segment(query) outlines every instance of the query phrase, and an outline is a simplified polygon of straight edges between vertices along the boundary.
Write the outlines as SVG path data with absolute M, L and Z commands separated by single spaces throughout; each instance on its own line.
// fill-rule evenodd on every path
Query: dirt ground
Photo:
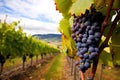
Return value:
M 79 72 L 76 73 L 76 75 L 78 76 L 74 77 L 74 67 L 72 70 L 71 66 L 72 67 L 71 63 L 71 59 L 68 60 L 66 56 L 64 56 L 61 58 L 60 59 L 61 67 L 60 65 L 61 69 L 61 70 L 57 72 L 56 70 L 54 73 L 54 74 L 51 79 L 46 79 L 46 77 L 45 79 L 46 75 L 50 69 L 53 64 L 55 60 L 54 58 L 57 56 L 52 56 L 52 57 L 45 59 L 42 61 L 42 65 L 40 64 L 39 64 L 36 66 L 28 67 L 27 69 L 23 70 L 20 69 L 15 72 L 10 74 L 9 76 L 7 75 L 5 75 L 5 77 L 0 79 L 1 80 L 75 80 L 76 77 L 76 80 L 80 80 Z M 112 70 L 111 75 L 106 68 L 103 72 L 104 72 L 101 80 L 120 80 L 116 78 L 114 78 L 114 75 L 111 79 L 112 74 L 111 76 L 112 72 L 118 75 L 118 72 L 113 72 Z M 100 69 L 98 67 L 98 74 L 97 72 L 95 79 L 93 80 L 99 80 Z M 107 74 L 106 75 L 105 71 L 108 71 L 106 72 L 110 74 Z M 58 76 L 58 72 L 60 75 L 61 76 Z

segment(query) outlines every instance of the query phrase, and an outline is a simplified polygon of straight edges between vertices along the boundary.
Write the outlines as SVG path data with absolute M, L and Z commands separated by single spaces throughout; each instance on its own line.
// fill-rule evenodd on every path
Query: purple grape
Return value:
M 90 21 L 86 21 L 84 24 L 85 26 L 89 26 L 90 25 Z
M 98 48 L 94 48 L 96 52 L 99 52 L 99 49 Z
M 95 30 L 95 26 L 91 26 L 91 30 Z
M 86 43 L 82 43 L 81 46 L 83 47 L 87 47 L 87 44 Z
M 81 47 L 81 43 L 79 42 L 75 45 L 79 48 Z
M 80 46 L 79 51 L 83 50 L 82 46 L 81 48 Z
M 86 59 L 90 58 L 89 57 L 89 54 L 85 53 L 83 57 Z
M 84 66 L 86 69 L 90 68 L 90 63 L 89 62 L 85 62 Z
M 85 59 L 81 59 L 80 62 L 80 63 L 84 63 L 86 60 Z
M 77 53 L 77 57 L 78 56 L 81 54 L 79 50 Z
M 92 25 L 94 26 L 98 26 L 98 23 L 96 22 Z
M 82 49 L 84 53 L 87 52 L 87 48 L 85 47 Z
M 81 40 L 78 36 L 77 41 L 78 42 L 82 41 Z
M 75 65 L 79 65 L 79 61 L 75 61 Z
M 80 18 L 78 22 L 81 23 L 82 21 Z
M 84 64 L 80 64 L 80 70 L 84 72 L 86 70 Z
M 101 27 L 97 26 L 96 25 L 95 30 L 100 30 L 100 28 Z
M 75 17 L 77 18 L 74 18 L 74 22 L 78 22 L 79 18 Z
M 91 43 L 92 45 L 92 40 L 89 39 L 88 38 L 86 43 L 90 45 Z
M 88 39 L 93 40 L 94 38 L 94 36 L 93 35 L 89 35 Z
M 73 23 L 73 28 L 75 28 L 76 24 L 76 22 Z
M 83 37 L 86 38 L 87 38 L 87 34 L 83 34 Z
M 80 23 L 77 23 L 76 26 L 77 29 L 81 28 L 80 27 Z
M 94 35 L 96 39 L 97 38 L 101 37 L 101 33 L 100 32 L 96 32 Z
M 77 38 L 75 37 L 73 38 L 75 42 L 77 42 Z
M 79 31 L 76 31 L 75 34 L 78 35 L 79 35 Z
M 79 54 L 81 55 L 77 55 L 82 59 L 85 57 L 82 56 L 84 55 Z
M 84 16 L 82 19 L 82 22 L 85 22 L 86 20 L 86 18 Z
M 86 53 L 82 50 L 80 52 L 80 54 L 84 55 L 82 54 Z
M 98 42 L 100 41 L 100 38 L 95 38 L 95 41 Z
M 72 36 L 72 38 L 76 37 L 76 35 L 74 33 L 70 36 Z
M 82 40 L 82 41 L 84 44 L 87 40 L 88 39 L 83 37 Z
M 89 58 L 85 60 L 85 61 L 90 63 L 90 59 Z
M 82 38 L 83 37 L 82 34 L 79 34 L 78 37 Z
M 90 59 L 92 59 L 96 56 L 97 56 L 98 53 L 94 52 L 92 52 L 89 56 Z
M 82 31 L 82 29 L 77 30 L 79 31 L 80 34 Z
M 89 47 L 88 51 L 90 52 L 94 52 L 94 48 L 93 47 Z
M 76 31 L 76 29 L 74 28 L 72 28 L 72 32 L 75 33 Z
M 88 34 L 89 32 L 89 35 L 92 35 L 94 33 L 93 30 L 89 30 Z
M 92 26 L 87 26 L 88 31 L 91 27 Z
M 85 26 L 82 24 L 81 23 L 80 28 L 83 30 Z

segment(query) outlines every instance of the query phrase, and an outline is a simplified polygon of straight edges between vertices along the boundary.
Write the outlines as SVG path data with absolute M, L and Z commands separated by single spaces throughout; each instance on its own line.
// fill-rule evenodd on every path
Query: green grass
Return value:
M 4 65 L 4 67 L 3 71 L 7 69 L 15 68 L 17 66 L 22 65 L 22 58 L 21 57 L 17 57 L 13 59 L 7 59 Z M 30 59 L 31 58 L 27 57 L 27 61 L 25 62 L 30 63 Z M 34 55 L 33 60 L 36 60 L 36 56 L 35 57 Z M 40 56 L 39 57 L 40 59 Z
M 17 65 L 23 64 L 22 63 L 22 59 L 20 57 L 16 57 L 18 58 L 10 59 L 6 60 L 5 64 L 4 65 L 4 69 L 9 69 L 16 66 Z
M 62 65 L 61 61 L 64 56 L 63 54 L 58 54 L 60 55 L 57 55 L 54 59 L 52 64 L 50 68 L 46 74 L 45 76 L 45 80 L 54 80 L 58 79 L 59 80 L 59 79 L 62 75 L 61 71 L 62 69 Z

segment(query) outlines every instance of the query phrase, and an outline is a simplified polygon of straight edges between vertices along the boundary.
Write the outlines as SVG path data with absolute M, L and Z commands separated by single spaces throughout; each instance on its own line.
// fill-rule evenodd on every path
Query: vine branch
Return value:
M 108 42 L 110 38 L 111 37 L 114 30 L 117 24 L 117 23 L 120 19 L 120 10 L 112 23 L 111 27 L 104 42 L 103 42 L 99 48 L 99 52 L 97 57 L 96 57 L 94 61 L 93 59 L 93 65 L 92 69 L 93 79 L 96 72 L 99 58 L 100 54 L 106 46 L 107 44 L 108 46 Z
M 105 19 L 104 20 L 101 27 L 101 34 L 103 34 L 104 30 L 108 23 L 108 20 L 110 16 L 110 12 L 111 12 L 114 0 L 111 0 L 111 2 L 109 6 L 108 7 L 108 8 Z

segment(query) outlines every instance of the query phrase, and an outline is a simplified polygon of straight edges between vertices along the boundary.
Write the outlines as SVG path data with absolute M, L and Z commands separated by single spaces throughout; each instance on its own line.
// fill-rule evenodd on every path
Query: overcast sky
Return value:
M 8 14 L 7 22 L 16 21 L 22 19 L 20 24 L 22 27 L 24 31 L 25 32 L 29 34 L 42 34 L 46 33 L 44 34 L 53 33 L 59 33 L 57 27 L 58 29 L 59 23 L 60 19 L 61 21 L 62 15 L 57 11 L 56 11 L 54 3 L 54 0 L 0 0 L 0 19 L 4 20 L 6 14 L 7 16 Z

